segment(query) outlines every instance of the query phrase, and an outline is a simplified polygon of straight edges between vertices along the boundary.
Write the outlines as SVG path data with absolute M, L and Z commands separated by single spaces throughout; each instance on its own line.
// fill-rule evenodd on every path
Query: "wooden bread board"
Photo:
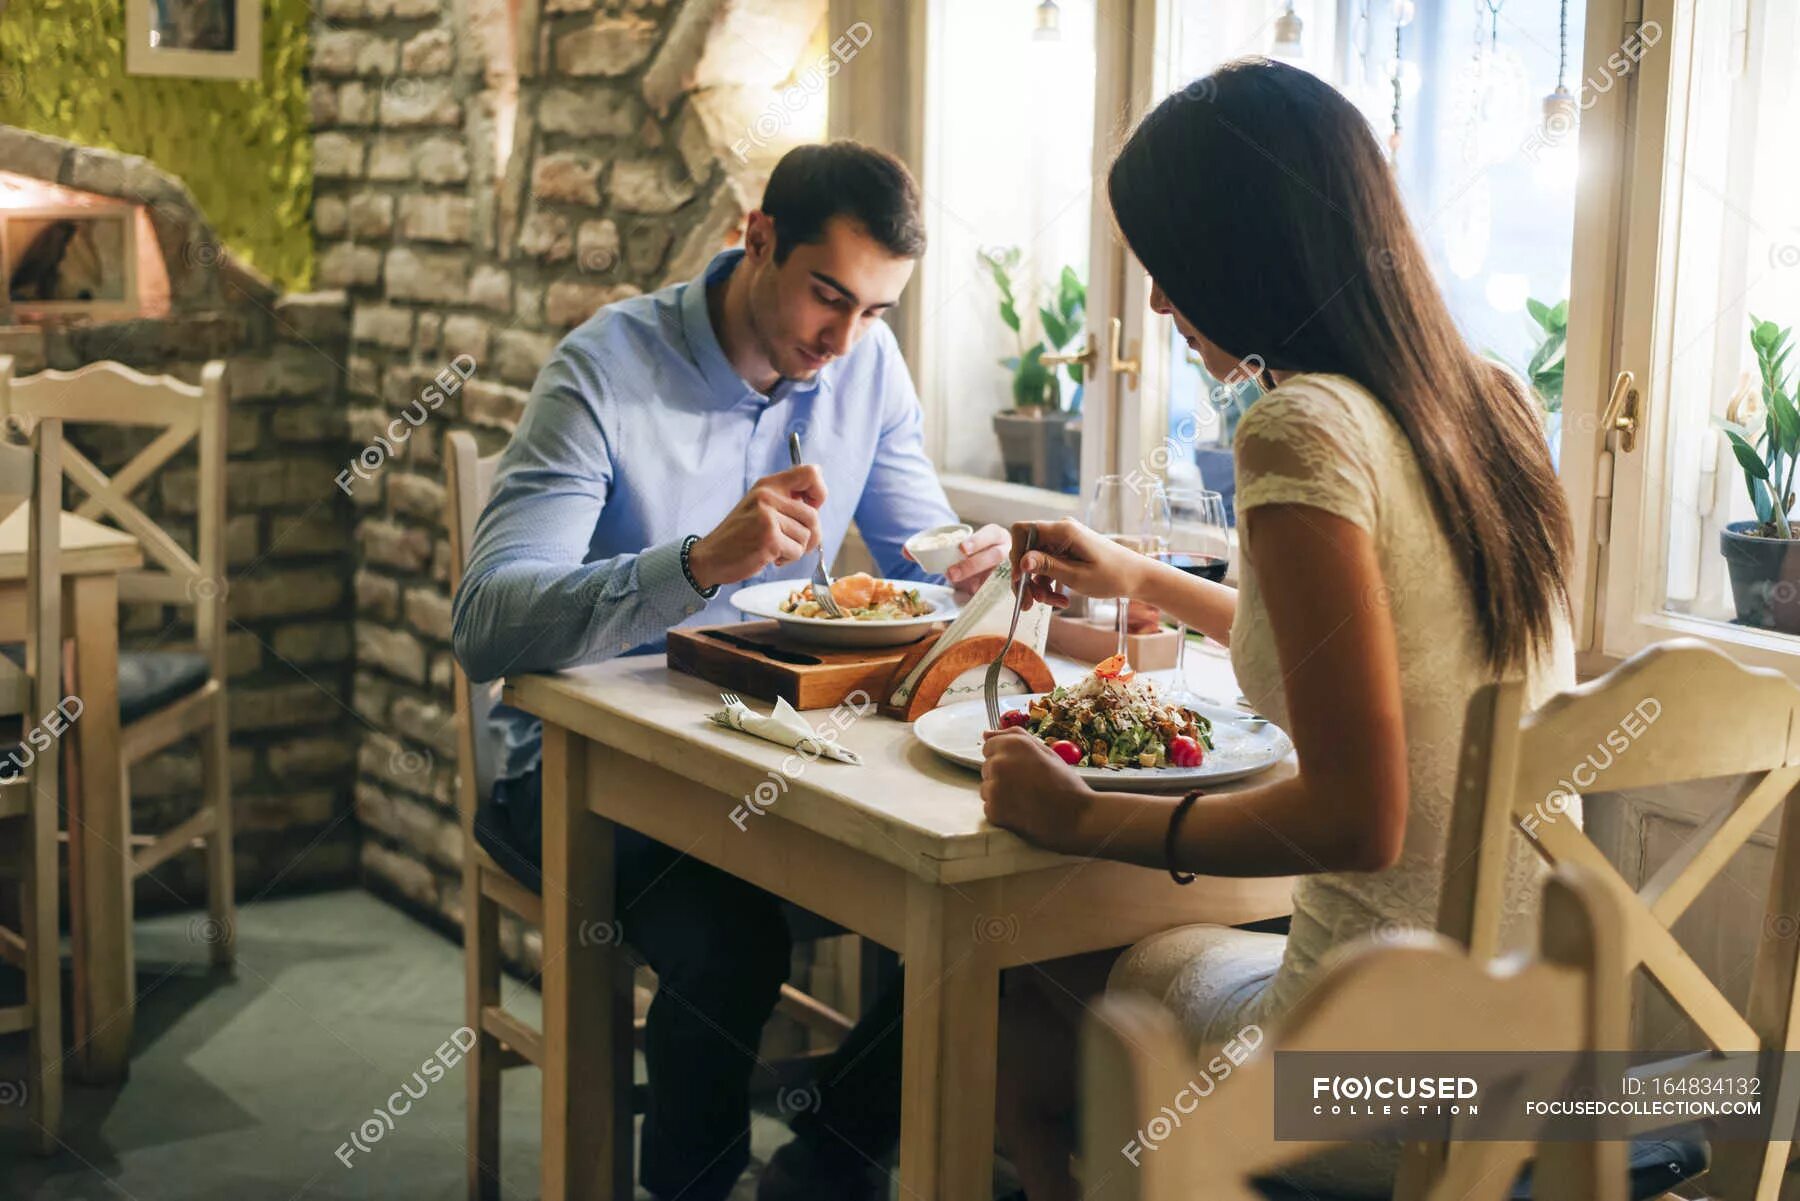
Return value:
M 873 702 L 879 702 L 911 645 L 873 648 L 833 648 L 804 644 L 781 637 L 775 621 L 759 621 L 715 627 L 678 627 L 667 632 L 667 663 L 673 669 L 693 675 L 741 695 L 771 701 L 781 697 L 798 710 L 831 709 L 859 690 Z M 818 666 L 792 664 L 707 636 L 714 629 L 823 660 Z

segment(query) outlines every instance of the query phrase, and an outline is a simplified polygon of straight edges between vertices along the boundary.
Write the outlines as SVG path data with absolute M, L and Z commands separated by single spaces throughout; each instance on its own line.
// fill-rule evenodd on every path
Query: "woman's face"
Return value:
M 1221 382 L 1240 382 L 1255 377 L 1257 370 L 1255 366 L 1246 367 L 1241 359 L 1227 352 L 1206 338 L 1191 322 L 1175 309 L 1160 286 L 1152 280 L 1150 303 L 1153 312 L 1170 316 L 1178 332 L 1200 357 L 1208 373 Z

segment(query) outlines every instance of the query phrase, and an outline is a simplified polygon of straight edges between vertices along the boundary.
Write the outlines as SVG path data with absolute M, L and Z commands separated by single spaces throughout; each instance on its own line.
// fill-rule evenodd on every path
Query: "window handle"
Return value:
M 1641 395 L 1636 387 L 1633 372 L 1623 370 L 1617 376 L 1601 422 L 1602 435 L 1616 431 L 1619 435 L 1619 447 L 1626 454 L 1634 450 L 1641 417 Z
M 1090 333 L 1085 336 L 1084 349 L 1075 353 L 1046 353 L 1040 356 L 1040 363 L 1049 366 L 1064 366 L 1081 365 L 1090 372 L 1098 356 L 1094 336 Z
M 1139 343 L 1134 340 L 1127 352 L 1132 356 L 1128 359 L 1122 357 L 1123 321 L 1115 316 L 1110 322 L 1110 368 L 1113 373 L 1124 376 L 1125 385 L 1132 390 L 1137 390 L 1141 367 Z

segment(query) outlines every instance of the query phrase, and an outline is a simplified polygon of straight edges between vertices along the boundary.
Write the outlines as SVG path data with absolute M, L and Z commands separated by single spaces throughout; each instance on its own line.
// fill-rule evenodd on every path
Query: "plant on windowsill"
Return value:
M 1732 414 L 1714 420 L 1727 437 L 1741 469 L 1757 518 L 1728 524 L 1721 532 L 1721 549 L 1728 566 L 1739 624 L 1800 634 L 1800 548 L 1792 526 L 1795 469 L 1800 460 L 1800 415 L 1787 366 L 1792 347 L 1792 330 L 1751 317 L 1751 343 L 1756 356 L 1761 385 L 1761 414 L 1747 414 L 1744 423 L 1732 419 Z M 1761 415 L 1761 431 L 1749 424 Z
M 1046 364 L 1044 356 L 1060 353 L 1083 337 L 1085 324 L 1085 288 L 1071 267 L 1063 267 L 1052 302 L 1037 307 L 1043 337 L 1028 341 L 1012 279 L 1022 256 L 1018 246 L 981 252 L 980 258 L 989 268 L 1000 295 L 999 313 L 1016 340 L 1018 353 L 1000 361 L 1010 372 L 1011 408 L 994 414 L 993 425 L 1000 445 L 1007 480 L 1070 493 L 1079 492 L 1079 413 L 1085 372 L 1083 363 Z M 1074 391 L 1064 408 L 1062 374 L 1065 370 Z

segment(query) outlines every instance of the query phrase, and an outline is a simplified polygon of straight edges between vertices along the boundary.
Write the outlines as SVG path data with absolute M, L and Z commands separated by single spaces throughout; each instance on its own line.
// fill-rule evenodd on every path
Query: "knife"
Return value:
M 718 630 L 706 630 L 705 635 L 740 648 L 757 652 L 773 660 L 799 666 L 822 666 L 823 660 L 819 657 L 799 652 L 789 651 L 782 648 Z

